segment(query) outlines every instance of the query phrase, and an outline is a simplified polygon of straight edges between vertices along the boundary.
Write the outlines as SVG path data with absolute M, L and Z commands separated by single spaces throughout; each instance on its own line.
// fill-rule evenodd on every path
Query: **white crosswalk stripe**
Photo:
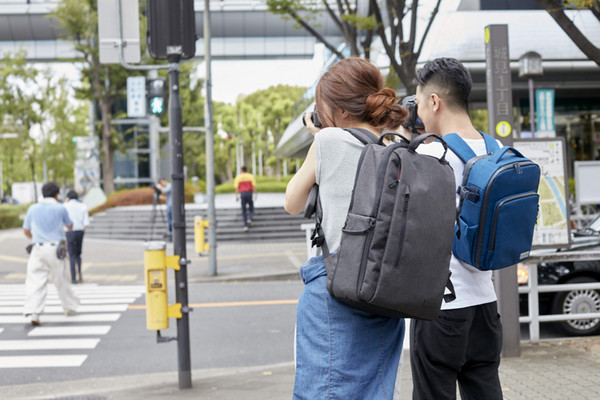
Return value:
M 25 284 L 0 284 L 0 368 L 48 368 L 79 367 L 84 363 L 90 352 L 95 349 L 103 336 L 109 334 L 112 327 L 109 323 L 118 321 L 123 312 L 146 291 L 143 285 L 111 285 L 81 284 L 72 286 L 81 303 L 74 316 L 65 316 L 55 287 L 49 284 L 45 310 L 40 319 L 42 325 L 23 331 L 22 337 L 15 337 L 15 332 L 22 331 L 5 328 L 18 324 L 29 324 L 22 313 L 25 299 Z

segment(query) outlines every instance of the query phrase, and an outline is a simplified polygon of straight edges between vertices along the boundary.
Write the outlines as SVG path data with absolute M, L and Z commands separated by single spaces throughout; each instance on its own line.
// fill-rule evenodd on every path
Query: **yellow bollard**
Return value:
M 205 234 L 205 228 L 209 228 L 209 221 L 201 218 L 200 216 L 196 216 L 194 220 L 194 236 L 195 250 L 197 254 L 202 254 L 210 249 L 209 245 L 206 241 Z
M 179 303 L 168 307 L 167 282 L 166 268 L 169 267 L 179 271 L 179 256 L 166 256 L 166 243 L 161 241 L 146 243 L 144 254 L 144 266 L 146 290 L 146 321 L 148 330 L 160 330 L 168 328 L 168 317 L 181 318 L 181 306 Z

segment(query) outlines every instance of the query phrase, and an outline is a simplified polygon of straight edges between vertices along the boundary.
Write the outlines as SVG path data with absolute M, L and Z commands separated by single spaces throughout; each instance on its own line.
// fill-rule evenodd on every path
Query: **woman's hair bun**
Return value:
M 368 120 L 375 126 L 388 129 L 397 129 L 407 118 L 409 113 L 407 109 L 398 104 L 399 99 L 398 99 L 394 90 L 390 88 L 384 88 L 374 93 L 369 95 L 366 100 L 365 114 Z

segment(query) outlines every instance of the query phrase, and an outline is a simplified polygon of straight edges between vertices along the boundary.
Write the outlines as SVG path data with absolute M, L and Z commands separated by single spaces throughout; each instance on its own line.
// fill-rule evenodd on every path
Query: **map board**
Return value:
M 538 220 L 534 231 L 533 248 L 546 248 L 569 247 L 571 243 L 570 237 L 570 216 L 568 199 L 566 157 L 565 139 L 561 137 L 555 138 L 521 139 L 514 140 L 514 147 L 526 157 L 538 164 L 541 169 L 541 177 L 538 191 L 540 198 Z

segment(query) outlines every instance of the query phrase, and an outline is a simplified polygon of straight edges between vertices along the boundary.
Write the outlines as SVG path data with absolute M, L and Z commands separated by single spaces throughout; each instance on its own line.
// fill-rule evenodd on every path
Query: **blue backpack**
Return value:
M 494 138 L 482 132 L 488 154 L 477 156 L 464 140 L 458 135 L 453 133 L 443 137 L 449 147 L 465 164 L 462 182 L 457 191 L 460 197 L 452 252 L 458 259 L 481 270 L 494 270 L 512 266 L 528 258 L 532 243 L 534 227 L 537 219 L 539 196 L 537 192 L 540 178 L 540 167 L 512 147 L 500 147 Z

